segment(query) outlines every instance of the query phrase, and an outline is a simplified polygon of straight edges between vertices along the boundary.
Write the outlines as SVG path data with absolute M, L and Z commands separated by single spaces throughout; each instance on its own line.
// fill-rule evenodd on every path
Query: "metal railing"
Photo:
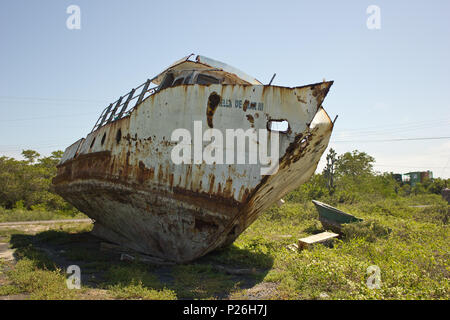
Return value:
M 118 120 L 130 114 L 132 110 L 144 100 L 144 99 L 153 94 L 157 91 L 158 87 L 149 88 L 150 84 L 155 79 L 147 79 L 147 81 L 132 90 L 124 95 L 114 102 L 108 105 L 102 112 L 100 116 L 94 126 L 91 132 L 92 132 L 111 122 Z M 138 99 L 137 100 L 133 107 L 130 107 L 131 103 L 134 99 Z M 141 87 L 142 89 L 138 95 L 137 93 Z

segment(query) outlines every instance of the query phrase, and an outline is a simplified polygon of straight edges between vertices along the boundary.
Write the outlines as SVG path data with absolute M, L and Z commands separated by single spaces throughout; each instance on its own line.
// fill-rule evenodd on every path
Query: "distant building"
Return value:
M 433 177 L 433 175 L 431 171 L 419 171 L 415 172 L 411 172 L 403 174 L 393 174 L 393 178 L 397 181 L 401 183 L 410 184 L 412 188 L 413 187 L 418 183 L 423 183 L 425 180 L 434 178 Z
M 414 187 L 417 183 L 421 183 L 428 179 L 432 179 L 433 177 L 433 175 L 431 171 L 419 171 L 417 172 L 410 172 L 403 175 L 408 176 L 409 176 L 409 182 L 412 187 Z

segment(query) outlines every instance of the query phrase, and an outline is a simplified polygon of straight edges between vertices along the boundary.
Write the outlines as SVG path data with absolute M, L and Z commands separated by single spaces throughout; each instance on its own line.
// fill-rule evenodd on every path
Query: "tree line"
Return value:
M 307 201 L 313 199 L 322 199 L 332 203 L 341 202 L 354 202 L 367 199 L 406 196 L 413 194 L 433 193 L 440 194 L 442 190 L 450 185 L 450 179 L 430 179 L 411 187 L 407 184 L 401 184 L 395 180 L 392 173 L 378 173 L 374 171 L 373 166 L 375 159 L 366 153 L 356 150 L 339 155 L 331 148 L 326 156 L 327 164 L 322 173 L 315 173 L 310 180 L 286 196 L 286 200 L 301 201 Z M 51 181 L 57 172 L 56 166 L 63 155 L 63 151 L 53 151 L 50 156 L 44 157 L 34 150 L 23 150 L 22 155 L 25 160 L 19 160 L 4 156 L 0 157 L 0 207 L 7 209 L 36 209 L 52 211 L 77 211 L 62 198 L 51 190 Z
M 428 179 L 419 183 L 412 187 L 407 183 L 398 182 L 394 177 L 394 173 L 383 172 L 385 173 L 376 172 L 373 168 L 376 159 L 364 152 L 356 150 L 339 155 L 331 148 L 326 157 L 327 162 L 326 166 L 321 173 L 317 173 L 312 176 L 310 180 L 288 195 L 286 200 L 305 201 L 315 199 L 320 199 L 334 203 L 352 203 L 363 200 L 374 200 L 377 198 L 393 198 L 401 196 L 406 196 L 422 194 L 441 194 L 442 190 L 450 186 L 450 179 L 442 179 L 440 178 Z
M 19 160 L 4 156 L 0 157 L 0 207 L 7 209 L 12 209 L 16 208 L 25 209 L 37 209 L 53 211 L 62 210 L 74 210 L 72 206 L 59 196 L 50 190 L 51 181 L 57 172 L 56 166 L 59 162 L 63 154 L 62 151 L 53 151 L 50 156 L 43 157 L 37 152 L 33 150 L 23 150 L 22 155 L 26 160 Z

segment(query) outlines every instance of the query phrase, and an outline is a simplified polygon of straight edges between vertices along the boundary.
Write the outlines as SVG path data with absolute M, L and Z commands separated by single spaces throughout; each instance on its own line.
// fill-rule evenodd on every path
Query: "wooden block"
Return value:
M 297 252 L 299 249 L 297 244 L 294 243 L 289 245 L 288 244 L 287 249 L 288 249 L 292 251 Z
M 327 242 L 339 236 L 338 234 L 330 232 L 323 232 L 321 233 L 300 239 L 298 240 L 298 244 L 299 250 L 300 250 L 304 249 L 314 244 Z
M 280 207 L 283 205 L 284 205 L 285 201 L 283 199 L 279 199 L 277 202 L 277 206 Z

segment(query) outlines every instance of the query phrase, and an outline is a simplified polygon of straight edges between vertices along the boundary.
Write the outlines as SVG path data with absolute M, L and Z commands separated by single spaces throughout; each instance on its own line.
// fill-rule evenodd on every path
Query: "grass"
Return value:
M 32 260 L 25 258 L 19 261 L 18 261 L 13 270 L 8 273 L 9 278 L 12 282 L 17 292 L 25 292 L 30 294 L 30 299 L 42 300 L 43 299 L 49 299 L 53 300 L 58 299 L 72 299 L 76 298 L 76 291 L 67 289 L 65 276 L 59 269 L 49 270 L 41 267 Z
M 50 220 L 78 219 L 88 218 L 87 216 L 79 212 L 75 213 L 71 211 L 70 212 L 60 211 L 49 211 L 42 209 L 31 210 L 21 209 L 4 209 L 0 207 L 0 223 L 6 222 L 27 221 Z
M 172 290 L 165 288 L 158 279 L 157 276 L 149 271 L 147 266 L 136 263 L 129 265 L 113 266 L 107 271 L 105 277 L 106 279 L 105 288 L 109 290 L 115 299 L 132 299 L 155 300 L 173 300 L 177 298 L 176 293 Z
M 112 292 L 114 298 L 119 299 L 147 300 L 176 300 L 176 294 L 171 290 L 167 289 L 159 290 L 149 289 L 145 287 L 139 282 L 135 284 L 134 283 L 126 286 L 122 286 L 118 285 L 110 287 L 110 291 Z
M 19 230 L 0 231 L 0 236 L 6 237 L 15 248 L 18 263 L 3 273 L 7 275 L 7 283 L 0 287 L 0 295 L 25 293 L 32 299 L 65 299 L 82 298 L 95 286 L 83 282 L 83 290 L 68 290 L 65 285 L 65 274 L 45 252 L 36 249 L 36 244 L 64 248 L 64 252 L 59 254 L 60 258 L 79 262 L 83 273 L 95 275 L 97 282 L 95 287 L 103 290 L 113 299 L 201 299 L 248 298 L 252 293 L 259 298 L 287 299 L 450 299 L 450 235 L 448 221 L 449 207 L 440 197 L 432 195 L 409 197 L 336 205 L 340 209 L 365 219 L 361 222 L 345 226 L 343 236 L 331 247 L 321 245 L 299 252 L 293 252 L 285 247 L 303 237 L 323 231 L 315 208 L 311 203 L 289 202 L 279 208 L 274 206 L 266 212 L 229 247 L 214 252 L 190 264 L 160 267 L 142 264 L 138 262 L 126 262 L 111 258 L 93 247 L 78 245 L 84 243 L 91 226 L 63 226 L 33 235 L 27 235 Z M 369 276 L 368 268 L 374 265 L 380 268 L 381 289 L 370 289 L 367 284 Z M 216 265 L 256 270 L 252 275 L 233 275 L 217 269 Z M 267 291 L 267 295 L 255 294 L 255 289 L 260 287 Z M 410 207 L 425 204 L 429 207 Z M 4 262 L 0 267 L 6 269 Z
M 174 277 L 175 279 L 174 286 L 179 295 L 184 298 L 193 299 L 215 299 L 220 298 L 223 293 L 227 293 L 234 289 L 235 286 L 238 287 L 239 283 L 232 280 L 232 276 L 213 270 L 212 266 L 208 264 L 190 264 L 188 265 L 180 265 L 175 267 L 173 271 Z
M 318 299 L 324 292 L 330 299 L 448 299 L 450 292 L 449 280 L 450 270 L 448 263 L 450 257 L 449 230 L 447 223 L 448 207 L 439 197 L 430 196 L 426 198 L 433 206 L 425 208 L 410 208 L 411 203 L 416 203 L 418 199 L 414 198 L 397 200 L 386 200 L 349 206 L 339 206 L 344 210 L 363 218 L 365 222 L 347 226 L 344 230 L 347 235 L 332 248 L 317 246 L 309 251 L 303 251 L 299 254 L 290 252 L 279 246 L 269 253 L 275 261 L 274 267 L 263 281 L 276 281 L 280 283 L 277 298 L 286 299 Z M 244 236 L 251 238 L 260 237 L 271 221 L 279 221 L 278 232 L 303 235 L 306 230 L 301 218 L 310 215 L 310 205 L 290 203 L 285 208 L 273 209 L 272 213 L 255 222 Z M 367 285 L 367 268 L 371 265 L 376 265 L 380 268 L 382 285 L 379 290 L 369 289 Z M 299 210 L 304 206 L 304 214 L 293 218 L 291 212 Z

